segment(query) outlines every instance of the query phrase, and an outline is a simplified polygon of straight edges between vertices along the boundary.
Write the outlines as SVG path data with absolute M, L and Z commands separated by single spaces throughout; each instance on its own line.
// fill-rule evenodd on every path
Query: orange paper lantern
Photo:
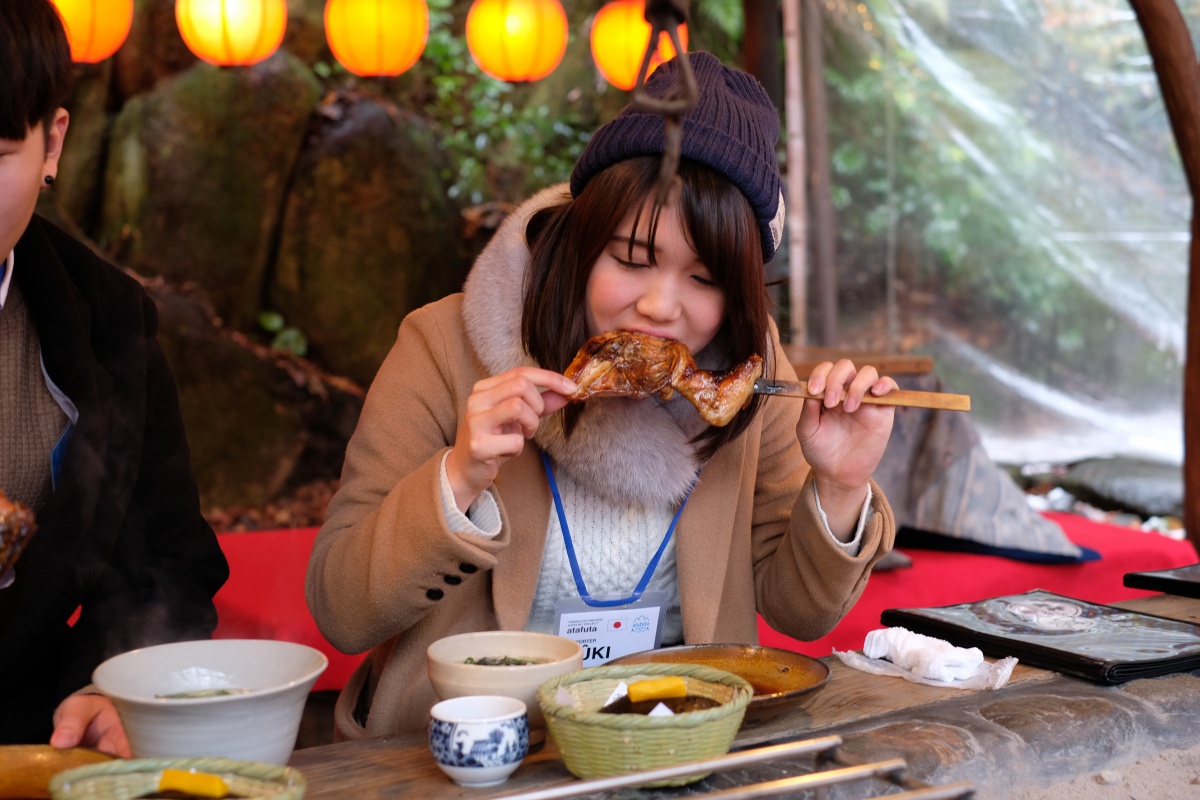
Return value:
M 468 14 L 466 25 L 466 35 L 469 51 L 480 69 L 494 78 L 511 82 L 534 81 L 548 76 L 560 63 L 565 52 L 568 35 L 567 17 L 559 0 L 475 0 Z
M 635 87 L 640 67 L 648 46 L 652 29 L 645 19 L 645 0 L 615 0 L 606 4 L 597 13 L 591 26 L 590 43 L 593 59 L 602 76 L 612 85 L 628 92 Z M 676 50 L 669 36 L 660 32 L 658 46 L 649 66 L 648 75 L 660 64 L 676 56 Z M 678 34 L 681 44 L 686 52 L 688 40 L 686 23 L 679 26 Z
M 219 66 L 244 66 L 257 63 L 272 55 L 282 42 L 287 20 L 287 0 L 176 0 L 176 20 L 184 42 L 195 55 L 206 62 Z
M 64 22 L 68 37 L 72 61 L 84 63 L 95 63 L 108 58 L 123 44 L 131 28 L 134 7 L 133 0 L 52 0 Z
M 429 13 L 426 0 L 328 0 L 324 15 L 327 40 L 336 59 L 349 71 L 360 76 L 397 76 L 412 67 L 420 57 L 427 42 L 429 26 Z

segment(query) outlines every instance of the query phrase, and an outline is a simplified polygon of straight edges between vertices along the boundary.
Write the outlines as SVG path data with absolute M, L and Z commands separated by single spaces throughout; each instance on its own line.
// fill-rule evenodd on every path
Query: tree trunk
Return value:
M 1146 40 L 1148 50 L 1152 58 L 1193 201 L 1192 239 L 1190 249 L 1183 410 L 1184 432 L 1184 486 L 1183 521 L 1190 541 L 1200 550 L 1200 240 L 1200 224 L 1196 216 L 1196 200 L 1200 186 L 1200 67 L 1186 23 L 1173 0 L 1130 0 Z
M 743 0 L 744 33 L 741 57 L 743 69 L 758 78 L 777 108 L 783 108 L 783 64 L 781 59 L 780 44 L 782 36 L 782 27 L 779 4 L 771 0 Z
M 785 179 L 787 201 L 785 213 L 788 248 L 789 322 L 790 342 L 798 346 L 808 345 L 808 224 L 806 178 L 805 111 L 804 107 L 801 44 L 801 0 L 783 0 L 783 17 L 785 60 L 785 100 L 787 167 Z
M 836 228 L 830 182 L 831 162 L 827 130 L 827 101 L 824 75 L 823 22 L 821 7 L 816 0 L 801 0 L 801 21 L 804 65 L 803 69 L 809 204 L 810 208 L 810 237 L 812 245 L 811 273 L 816 315 L 815 343 L 822 346 L 836 346 L 838 338 L 838 317 L 836 259 Z

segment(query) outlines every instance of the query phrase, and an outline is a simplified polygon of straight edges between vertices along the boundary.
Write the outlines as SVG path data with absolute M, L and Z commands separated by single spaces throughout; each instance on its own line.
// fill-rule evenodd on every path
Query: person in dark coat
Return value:
M 131 753 L 113 703 L 89 687 L 92 670 L 106 658 L 136 647 L 211 636 L 218 620 L 212 598 L 228 576 L 228 566 L 212 529 L 202 517 L 174 381 L 156 336 L 157 310 L 139 283 L 33 212 L 40 192 L 54 183 L 69 117 L 62 105 L 70 89 L 71 61 L 63 24 L 50 0 L 4 0 L 0 5 L 0 283 L 0 490 L 35 513 L 37 528 L 13 569 L 0 577 L 0 743 L 50 743 L 56 747 L 89 746 L 124 757 Z

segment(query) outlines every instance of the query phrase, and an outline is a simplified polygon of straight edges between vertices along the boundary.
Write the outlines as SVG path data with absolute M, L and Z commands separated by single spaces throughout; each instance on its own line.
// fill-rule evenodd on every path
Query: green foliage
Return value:
M 271 335 L 270 346 L 274 349 L 289 353 L 303 358 L 307 354 L 308 346 L 308 339 L 298 327 L 287 325 L 283 315 L 278 312 L 270 310 L 265 310 L 259 313 L 258 323 L 261 330 Z
M 405 99 L 439 131 L 448 166 L 443 176 L 450 196 L 470 205 L 490 200 L 517 200 L 546 185 L 566 179 L 587 138 L 590 122 L 582 118 L 582 103 L 558 103 L 555 110 L 547 99 L 539 97 L 539 85 L 516 85 L 494 79 L 480 71 L 468 51 L 465 37 L 448 0 L 430 0 L 431 23 L 428 43 L 419 64 L 415 67 L 417 90 Z
M 480 70 L 469 53 L 463 29 L 467 6 L 450 0 L 429 0 L 430 28 L 426 47 L 417 64 L 396 79 L 358 79 L 336 62 L 313 64 L 313 72 L 330 88 L 377 94 L 417 114 L 433 126 L 446 164 L 442 176 L 449 196 L 466 205 L 492 200 L 518 201 L 539 188 L 566 180 L 594 125 L 579 91 L 551 102 L 540 82 L 531 85 L 513 84 L 491 78 Z
M 277 333 L 284 328 L 285 322 L 283 315 L 275 311 L 262 311 L 259 316 L 259 325 L 261 329 L 269 333 Z
M 1074 370 L 1085 385 L 1101 386 L 1122 372 L 1134 391 L 1176 381 L 1178 361 L 1098 289 L 1087 262 L 1054 241 L 1058 230 L 1092 230 L 1138 224 L 1142 209 L 1129 206 L 1127 181 L 1153 175 L 1156 164 L 1172 164 L 1173 142 L 1163 124 L 1160 96 L 1114 89 L 1120 75 L 1128 83 L 1146 59 L 1135 22 L 1104 26 L 1105 36 L 1086 26 L 1067 45 L 1046 35 L 1005 39 L 1007 64 L 989 50 L 1001 12 L 987 24 L 952 26 L 953 5 L 875 0 L 864 6 L 840 5 L 853 24 L 843 25 L 827 59 L 833 196 L 838 214 L 843 287 L 853 287 L 868 314 L 882 300 L 885 237 L 895 229 L 898 278 L 903 287 L 938 298 L 943 314 L 976 331 L 989 352 L 1048 382 L 1062 381 L 1062 369 Z M 930 46 L 930 40 L 904 38 L 915 20 L 896 22 L 897 7 L 920 18 L 915 21 L 959 71 L 930 76 L 913 48 Z M 1112 155 L 1091 142 L 1126 139 L 1137 144 L 1141 161 L 1134 169 L 1113 163 Z M 1062 134 L 1081 125 L 1095 125 L 1079 143 Z M 1045 14 L 1084 9 L 1086 5 L 1063 0 Z M 1114 347 L 1114 326 L 1121 327 L 1122 345 Z M 1116 120 L 1117 129 L 1102 127 L 1106 118 Z
M 713 53 L 729 63 L 737 63 L 732 57 L 736 54 L 737 47 L 743 39 L 745 22 L 743 0 L 704 0 L 692 4 L 690 11 L 691 19 L 689 30 L 692 40 L 688 50 L 703 49 Z
M 355 78 L 335 61 L 314 63 L 313 71 L 328 87 L 378 93 L 429 122 L 436 129 L 446 165 L 442 176 L 451 197 L 466 205 L 495 200 L 517 201 L 548 185 L 567 180 L 592 131 L 606 120 L 626 101 L 628 95 L 597 82 L 587 40 L 589 17 L 599 5 L 565 1 L 571 35 L 563 62 L 549 78 L 529 85 L 507 83 L 483 74 L 470 55 L 464 33 L 468 0 L 429 0 L 430 28 L 426 48 L 416 65 L 397 79 L 369 80 Z M 690 49 L 706 49 L 735 64 L 744 28 L 742 0 L 709 0 L 691 5 Z

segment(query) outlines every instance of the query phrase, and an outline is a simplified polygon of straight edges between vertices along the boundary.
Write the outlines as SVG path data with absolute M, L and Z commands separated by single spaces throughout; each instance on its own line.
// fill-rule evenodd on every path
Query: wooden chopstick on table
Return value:
M 578 782 L 536 790 L 500 796 L 494 800 L 556 800 L 703 773 L 726 771 L 751 764 L 808 754 L 827 752 L 841 744 L 841 736 L 830 735 L 822 737 L 748 749 L 709 759 Z M 853 764 L 791 777 L 709 792 L 695 796 L 739 800 L 772 796 L 873 777 L 882 777 L 907 769 L 904 759 L 892 759 L 878 762 Z M 942 786 L 927 786 L 889 797 L 934 800 L 968 797 L 973 787 L 968 781 Z
M 543 789 L 500 796 L 495 800 L 553 800 L 627 787 L 703 773 L 724 771 L 762 761 L 826 751 L 841 744 L 843 740 L 836 735 L 776 745 L 748 749 L 713 758 L 608 777 L 591 779 Z

